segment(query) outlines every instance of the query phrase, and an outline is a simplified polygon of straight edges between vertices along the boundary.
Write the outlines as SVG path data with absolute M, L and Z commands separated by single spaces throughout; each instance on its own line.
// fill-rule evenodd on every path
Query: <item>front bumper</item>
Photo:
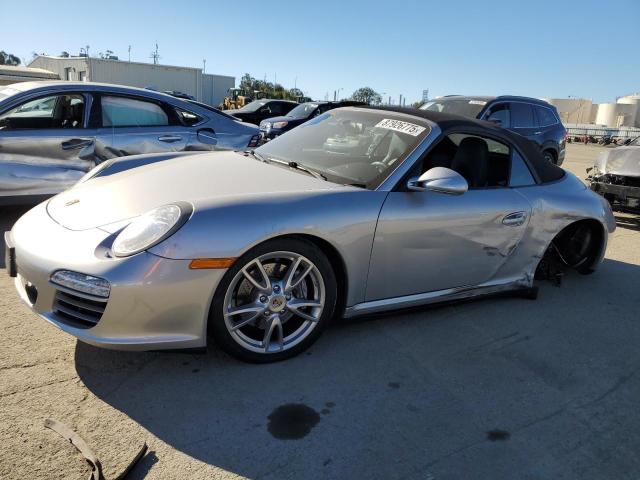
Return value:
M 274 139 L 283 133 L 285 133 L 283 130 L 279 129 L 268 128 L 268 129 L 261 127 L 260 126 L 260 131 L 261 137 L 263 142 Z
M 190 260 L 172 260 L 144 252 L 125 258 L 107 258 L 103 246 L 112 239 L 110 234 L 97 228 L 83 231 L 71 231 L 54 222 L 46 212 L 44 203 L 24 215 L 16 224 L 10 234 L 10 242 L 14 245 L 17 268 L 16 288 L 23 301 L 37 314 L 51 324 L 87 343 L 106 348 L 129 350 L 146 350 L 199 348 L 205 346 L 208 314 L 213 294 L 225 270 L 192 270 L 188 268 Z M 111 290 L 102 314 L 95 326 L 79 326 L 59 311 L 57 301 L 61 288 L 50 281 L 52 273 L 62 269 L 86 274 L 108 280 Z
M 590 184 L 590 189 L 606 197 L 610 198 L 621 207 L 634 210 L 640 210 L 640 187 L 621 185 L 592 180 Z

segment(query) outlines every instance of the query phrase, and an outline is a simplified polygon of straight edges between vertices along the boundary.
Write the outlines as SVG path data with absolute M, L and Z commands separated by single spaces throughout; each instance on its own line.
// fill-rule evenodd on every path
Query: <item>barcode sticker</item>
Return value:
M 418 136 L 427 129 L 426 128 L 418 125 L 407 122 L 391 119 L 384 119 L 374 126 L 374 127 L 387 129 L 407 134 L 414 136 Z

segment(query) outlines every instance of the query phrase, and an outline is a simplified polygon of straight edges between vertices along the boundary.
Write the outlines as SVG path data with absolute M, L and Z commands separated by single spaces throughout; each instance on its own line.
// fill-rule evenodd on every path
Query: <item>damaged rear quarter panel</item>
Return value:
M 522 241 L 519 247 L 526 251 L 526 255 L 514 255 L 505 267 L 506 271 L 499 272 L 498 276 L 508 276 L 518 271 L 525 272 L 530 284 L 532 283 L 537 266 L 551 242 L 559 232 L 569 225 L 580 220 L 591 219 L 598 221 L 604 229 L 604 242 L 599 260 L 594 267 L 602 260 L 606 248 L 607 238 L 606 232 L 613 232 L 615 228 L 615 220 L 608 205 L 604 199 L 590 190 L 576 177 L 568 171 L 561 180 L 547 184 L 521 188 L 517 189 L 532 205 L 531 218 Z

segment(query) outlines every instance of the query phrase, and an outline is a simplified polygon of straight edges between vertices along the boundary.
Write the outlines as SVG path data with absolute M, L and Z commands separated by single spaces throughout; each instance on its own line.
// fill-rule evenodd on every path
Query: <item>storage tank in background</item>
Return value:
M 623 126 L 634 126 L 633 123 L 632 116 L 635 115 L 636 107 L 635 105 L 616 103 L 602 103 L 604 104 L 599 104 L 595 123 L 597 124 L 615 128 Z
M 640 93 L 635 93 L 630 95 L 624 96 L 617 99 L 617 104 L 630 105 L 629 112 L 629 117 L 624 126 L 640 127 Z
M 556 107 L 561 120 L 563 124 L 575 124 L 588 123 L 593 121 L 591 113 L 592 107 L 592 100 L 581 98 L 544 98 L 543 100 Z

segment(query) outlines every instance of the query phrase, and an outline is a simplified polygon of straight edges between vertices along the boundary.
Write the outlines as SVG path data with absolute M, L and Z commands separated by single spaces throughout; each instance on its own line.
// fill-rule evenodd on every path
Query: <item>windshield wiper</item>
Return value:
M 294 161 L 288 161 L 280 160 L 273 158 L 269 158 L 269 161 L 281 164 L 300 171 L 307 173 L 315 178 L 320 179 L 327 181 L 327 177 L 324 175 L 318 172 L 298 163 Z
M 269 159 L 257 153 L 252 149 L 248 149 L 250 150 L 245 150 L 244 153 L 246 155 L 250 155 L 256 159 L 260 161 L 265 163 L 269 163 Z
M 287 163 L 290 168 L 293 168 L 298 170 L 303 171 L 315 177 L 316 178 L 321 179 L 326 181 L 327 179 L 328 178 L 324 175 L 303 165 L 301 165 L 294 161 L 291 161 Z

